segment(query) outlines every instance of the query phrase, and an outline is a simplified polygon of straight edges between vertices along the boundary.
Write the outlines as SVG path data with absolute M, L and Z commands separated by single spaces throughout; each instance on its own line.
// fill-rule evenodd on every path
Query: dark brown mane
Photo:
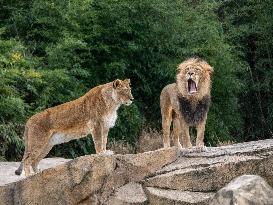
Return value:
M 205 120 L 205 117 L 208 112 L 211 100 L 210 96 L 207 95 L 197 102 L 196 106 L 193 106 L 192 102 L 188 99 L 182 96 L 179 96 L 178 99 L 179 103 L 180 111 L 184 118 L 187 124 L 194 125 L 199 123 Z

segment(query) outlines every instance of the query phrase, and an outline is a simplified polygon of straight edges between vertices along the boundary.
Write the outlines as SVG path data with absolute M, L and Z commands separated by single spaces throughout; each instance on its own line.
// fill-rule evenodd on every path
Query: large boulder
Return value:
M 131 182 L 117 189 L 115 193 L 112 197 L 110 197 L 106 203 L 108 205 L 138 205 L 147 204 L 147 197 L 145 193 L 141 184 L 139 183 L 133 182 Z
M 210 203 L 210 205 L 237 205 L 235 204 L 244 205 L 273 205 L 273 190 L 265 180 L 259 176 L 255 175 L 243 175 L 233 180 L 227 185 L 223 188 L 218 191 L 213 198 Z
M 58 204 L 60 205 L 65 204 L 72 205 L 76 204 L 87 205 L 99 204 L 124 205 L 156 204 L 203 205 L 208 204 L 215 193 L 231 181 L 237 177 L 245 174 L 260 175 L 273 187 L 273 139 L 260 141 L 243 143 L 221 147 L 209 147 L 206 152 L 198 153 L 193 150 L 192 152 L 181 152 L 175 148 L 162 149 L 138 154 L 114 155 L 110 156 L 98 155 L 83 156 L 73 160 L 67 161 L 61 160 L 58 166 L 50 167 L 56 164 L 56 160 L 52 158 L 53 163 L 45 165 L 44 161 L 49 159 L 45 159 L 41 164 L 44 170 L 32 176 L 25 178 L 21 178 L 13 174 L 18 165 L 11 162 L 0 163 L 0 176 L 6 177 L 6 179 L 0 179 L 0 205 L 13 205 L 39 204 L 44 205 Z
M 206 192 L 208 193 L 196 192 L 184 191 L 178 190 L 162 189 L 151 187 L 147 187 L 147 194 L 149 202 L 149 204 L 154 205 L 163 205 L 167 204 L 176 205 L 193 205 L 191 204 L 200 205 L 204 205 L 208 204 L 210 199 L 214 196 L 214 193 L 212 193 Z
M 0 187 L 0 199 L 1 205 L 10 205 L 14 204 L 18 205 L 35 204 L 45 205 L 58 204 L 72 204 L 105 204 L 110 196 L 119 188 L 129 182 L 140 181 L 152 174 L 165 165 L 169 164 L 177 159 L 178 155 L 178 150 L 175 148 L 168 148 L 170 149 L 165 149 L 133 155 L 116 155 L 110 156 L 96 155 L 84 156 L 52 168 L 44 170 L 39 173 L 16 182 L 4 185 Z
M 246 174 L 251 174 L 263 176 L 272 186 L 273 182 L 273 140 L 260 141 L 243 143 L 221 147 L 209 147 L 207 152 L 199 153 L 195 152 L 183 154 L 173 163 L 156 172 L 153 177 L 150 177 L 144 181 L 145 186 L 176 190 L 200 192 L 214 192 L 220 189 L 236 177 Z

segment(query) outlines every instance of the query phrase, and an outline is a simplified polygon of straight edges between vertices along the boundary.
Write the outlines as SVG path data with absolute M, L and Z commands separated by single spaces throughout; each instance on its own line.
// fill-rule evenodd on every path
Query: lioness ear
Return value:
M 130 79 L 125 79 L 124 81 L 129 84 L 130 84 Z
M 121 84 L 121 80 L 117 79 L 114 81 L 113 82 L 113 88 L 115 89 Z

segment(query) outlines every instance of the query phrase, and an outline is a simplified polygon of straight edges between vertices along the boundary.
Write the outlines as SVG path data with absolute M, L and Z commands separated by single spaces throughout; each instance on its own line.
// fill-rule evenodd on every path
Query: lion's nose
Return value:
M 193 72 L 189 72 L 189 74 L 191 77 L 194 73 Z

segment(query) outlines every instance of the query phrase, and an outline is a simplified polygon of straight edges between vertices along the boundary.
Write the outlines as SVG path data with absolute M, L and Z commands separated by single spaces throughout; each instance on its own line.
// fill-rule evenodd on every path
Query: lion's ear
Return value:
M 121 80 L 117 79 L 114 81 L 113 82 L 113 88 L 115 89 L 121 84 Z
M 213 67 L 210 66 L 207 70 L 207 72 L 211 75 L 212 75 L 214 71 Z
M 187 65 L 188 60 L 184 62 L 183 62 L 177 66 L 176 72 L 177 74 L 184 70 L 187 66 L 188 64 Z

